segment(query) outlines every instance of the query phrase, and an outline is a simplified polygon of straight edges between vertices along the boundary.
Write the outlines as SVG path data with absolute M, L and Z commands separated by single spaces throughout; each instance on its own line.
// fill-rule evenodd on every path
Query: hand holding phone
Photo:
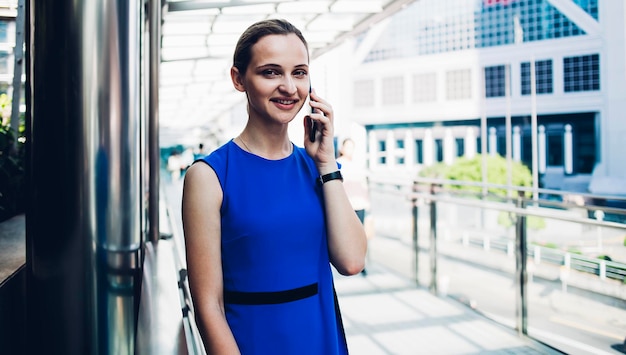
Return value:
M 317 130 L 317 125 L 315 121 L 311 118 L 309 118 L 309 123 L 310 127 L 309 132 L 309 139 L 311 142 L 315 142 Z M 312 89 L 310 85 L 309 92 L 309 100 L 311 100 L 311 96 L 310 96 Z M 316 112 L 315 111 L 313 107 L 311 109 L 311 113 L 312 113 Z

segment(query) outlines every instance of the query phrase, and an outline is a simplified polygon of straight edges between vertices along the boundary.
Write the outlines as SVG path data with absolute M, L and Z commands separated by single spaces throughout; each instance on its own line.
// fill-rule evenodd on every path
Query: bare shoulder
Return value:
M 215 171 L 207 164 L 203 162 L 198 162 L 193 164 L 189 167 L 185 173 L 185 181 L 191 181 L 196 182 L 196 181 L 200 182 L 209 178 L 213 178 L 217 179 Z
M 183 200 L 195 200 L 198 198 L 205 203 L 212 201 L 221 203 L 222 195 L 222 190 L 216 172 L 207 164 L 198 162 L 189 167 L 185 173 L 183 189 Z
M 207 163 L 197 162 L 199 163 L 192 164 L 187 170 L 185 174 L 184 181 L 184 187 L 186 188 L 190 186 L 195 187 L 199 186 L 202 187 L 210 187 L 216 183 L 219 188 L 219 181 L 216 172 Z

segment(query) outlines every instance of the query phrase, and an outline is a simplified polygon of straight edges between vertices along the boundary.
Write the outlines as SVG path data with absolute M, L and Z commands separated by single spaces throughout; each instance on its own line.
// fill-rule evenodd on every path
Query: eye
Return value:
M 294 71 L 293 75 L 296 77 L 301 78 L 303 78 L 307 76 L 307 71 L 302 69 L 300 69 L 295 71 Z
M 274 69 L 266 69 L 262 71 L 262 75 L 269 78 L 272 78 L 280 75 L 280 73 Z

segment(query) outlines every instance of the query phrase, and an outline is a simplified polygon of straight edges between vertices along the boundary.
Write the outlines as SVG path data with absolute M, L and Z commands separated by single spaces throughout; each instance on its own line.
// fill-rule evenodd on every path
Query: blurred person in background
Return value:
M 179 180 L 181 176 L 181 170 L 182 164 L 180 152 L 176 149 L 173 149 L 168 157 L 167 162 L 167 169 L 170 173 L 171 181 L 175 182 Z
M 196 150 L 194 152 L 194 160 L 200 159 L 205 157 L 204 156 L 207 154 L 205 150 L 204 145 L 203 143 L 199 143 Z
M 342 142 L 339 152 L 339 156 L 336 161 L 341 164 L 341 169 L 344 179 L 344 187 L 352 206 L 361 223 L 365 226 L 366 216 L 366 212 L 370 205 L 369 197 L 367 175 L 365 167 L 354 161 L 355 143 L 351 138 L 345 138 Z M 367 276 L 367 271 L 365 267 L 361 272 L 362 276 Z

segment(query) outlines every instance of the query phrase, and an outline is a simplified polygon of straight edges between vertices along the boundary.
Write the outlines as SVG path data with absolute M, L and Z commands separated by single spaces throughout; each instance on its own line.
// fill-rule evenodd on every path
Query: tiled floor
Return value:
M 336 275 L 335 282 L 340 304 L 350 351 L 352 355 L 405 354 L 559 354 L 552 349 L 519 337 L 514 331 L 489 320 L 451 299 L 435 296 L 425 289 L 416 287 L 407 279 L 377 264 L 370 264 L 368 276 L 364 277 L 360 275 L 348 277 Z
M 509 354 L 561 354 L 549 348 L 518 336 L 516 332 L 484 317 L 467 307 L 449 298 L 436 296 L 422 287 L 418 287 L 405 276 L 374 261 L 368 261 L 368 276 L 359 275 L 347 277 L 336 274 L 335 281 L 349 348 L 351 355 L 406 354 L 488 354 L 492 355 Z M 180 186 L 167 185 L 164 191 L 165 198 L 171 211 L 176 214 L 173 219 L 175 235 L 181 233 L 180 218 L 176 211 L 180 211 Z

